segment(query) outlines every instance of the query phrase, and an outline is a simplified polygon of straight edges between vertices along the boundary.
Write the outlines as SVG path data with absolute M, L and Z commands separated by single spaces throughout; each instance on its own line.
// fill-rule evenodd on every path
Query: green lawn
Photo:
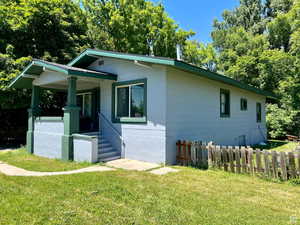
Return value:
M 177 167 L 182 171 L 162 176 L 153 175 L 148 172 L 140 172 L 119 170 L 115 171 L 78 174 L 62 176 L 40 177 L 8 177 L 0 174 L 0 224 L 6 225 L 11 224 L 70 224 L 74 225 L 115 224 L 187 224 L 216 225 L 236 224 L 263 225 L 283 225 L 290 224 L 290 217 L 297 217 L 300 225 L 300 186 L 293 186 L 288 183 L 274 183 L 250 176 L 233 174 L 211 170 L 203 171 L 191 168 Z M 46 160 L 41 158 L 31 163 L 30 168 L 34 170 L 45 169 L 48 165 L 52 169 L 56 167 L 66 168 L 77 167 L 75 163 L 64 163 L 54 160 Z M 1 153 L 0 159 L 8 158 L 13 163 L 11 156 L 5 156 L 13 153 Z M 13 154 L 17 162 L 22 158 L 19 156 L 26 153 L 22 152 Z M 28 164 L 19 162 L 18 164 L 23 167 Z
M 282 152 L 289 152 L 294 151 L 298 144 L 299 143 L 293 142 L 284 141 L 276 140 L 269 140 L 266 146 L 257 145 L 252 147 L 256 148 L 270 150 L 272 150 Z
M 21 149 L 16 151 L 2 152 L 0 150 L 0 161 L 6 162 L 12 165 L 20 167 L 29 170 L 46 172 L 63 171 L 78 169 L 89 166 L 92 164 L 86 163 L 65 162 L 61 160 L 54 160 L 33 155 L 28 154 L 25 149 Z

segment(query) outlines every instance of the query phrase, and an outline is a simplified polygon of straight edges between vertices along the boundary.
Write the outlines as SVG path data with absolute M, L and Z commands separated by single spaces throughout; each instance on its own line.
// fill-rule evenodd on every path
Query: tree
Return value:
M 63 63 L 67 63 L 88 45 L 87 32 L 87 26 L 85 16 L 80 7 L 71 1 L 65 0 L 34 0 L 4 1 L 0 1 L 0 101 L 0 108 L 13 107 L 26 107 L 29 103 L 28 94 L 24 91 L 19 91 L 7 90 L 7 86 L 21 71 L 32 58 L 41 58 L 52 61 Z M 21 96 L 25 97 L 20 100 Z
M 176 57 L 176 44 L 184 45 L 186 40 L 195 33 L 191 31 L 185 31 L 179 28 L 177 24 L 165 13 L 163 5 L 161 4 L 156 5 L 150 1 L 140 0 L 83 0 L 81 3 L 87 14 L 89 19 L 89 36 L 92 41 L 93 39 L 92 45 L 97 48 L 131 53 L 144 54 L 150 54 L 151 52 L 150 46 L 153 46 L 153 53 L 158 56 Z
M 263 32 L 264 27 L 263 18 L 263 14 L 264 8 L 262 4 L 261 0 L 240 0 L 240 6 L 231 11 L 227 10 L 226 9 L 223 13 L 223 21 L 221 22 L 217 20 L 214 21 L 214 26 L 215 30 L 225 30 L 229 29 L 233 27 L 240 27 L 244 28 L 247 32 L 251 32 L 255 34 L 257 33 L 260 34 Z
M 184 49 L 184 57 L 185 61 L 189 62 L 197 66 L 204 67 L 204 68 L 214 72 L 217 71 L 217 55 L 215 50 L 212 45 L 213 44 L 208 44 L 206 45 L 202 43 L 200 43 L 196 41 L 186 41 L 186 43 Z

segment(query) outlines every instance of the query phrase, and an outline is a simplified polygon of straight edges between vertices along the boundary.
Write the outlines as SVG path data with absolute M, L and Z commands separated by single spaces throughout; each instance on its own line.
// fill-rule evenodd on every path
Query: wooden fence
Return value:
M 256 149 L 255 150 L 249 147 L 216 146 L 211 143 L 206 144 L 201 142 L 178 141 L 176 144 L 177 148 L 177 160 L 178 164 L 186 166 L 192 166 L 202 168 L 214 167 L 235 173 L 247 173 L 253 175 L 258 175 L 271 178 L 286 180 L 294 178 L 300 178 L 300 152 L 280 152 Z

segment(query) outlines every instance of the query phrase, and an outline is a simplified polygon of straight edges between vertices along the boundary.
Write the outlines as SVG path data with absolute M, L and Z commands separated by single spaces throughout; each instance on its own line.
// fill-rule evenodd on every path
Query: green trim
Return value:
M 73 139 L 79 139 L 93 141 L 91 140 L 96 139 L 99 137 L 97 136 L 92 136 L 80 134 L 73 134 L 72 137 L 73 135 Z
M 34 154 L 34 126 L 35 118 L 39 115 L 40 111 L 39 106 L 41 90 L 40 89 L 38 86 L 32 86 L 31 106 L 31 107 L 32 108 L 28 109 L 28 130 L 26 136 L 26 146 L 28 153 Z
M 65 160 L 73 160 L 73 151 L 74 153 L 73 144 L 73 138 L 72 134 L 77 133 L 79 130 L 79 113 L 80 109 L 81 108 L 77 107 L 76 100 L 76 90 L 77 78 L 75 77 L 69 77 L 68 80 L 68 91 L 67 106 L 63 108 L 64 114 L 64 134 L 62 138 L 62 159 Z
M 96 73 L 88 72 L 84 72 L 72 70 L 68 70 L 68 75 L 72 75 L 85 77 L 89 77 L 103 79 L 112 80 L 116 81 L 117 79 L 117 75 L 111 74 L 107 75 L 103 75 Z
M 71 66 L 73 66 L 77 64 L 82 60 L 84 60 L 84 57 L 91 55 L 107 57 L 114 58 L 129 60 L 134 60 L 152 63 L 167 65 L 174 65 L 174 60 L 167 58 L 154 57 L 138 55 L 130 54 L 115 52 L 101 50 L 87 49 L 84 51 L 78 56 L 69 63 L 66 65 Z M 94 59 L 97 60 L 97 58 Z
M 112 84 L 112 108 L 111 121 L 114 123 L 124 123 L 143 124 L 147 124 L 147 79 L 145 78 L 146 79 L 130 80 L 131 81 L 116 82 Z M 143 83 L 144 85 L 144 107 L 145 113 L 144 111 L 145 116 L 142 118 L 130 118 L 126 117 L 122 118 L 116 118 L 115 115 L 115 91 L 116 87 L 126 85 L 132 85 L 137 84 L 139 83 Z
M 223 118 L 229 118 L 231 114 L 230 115 L 231 111 L 231 106 L 230 101 L 231 97 L 230 92 L 229 90 L 223 89 L 221 87 L 220 92 L 220 117 Z M 228 113 L 222 113 L 222 102 L 221 98 L 222 94 L 227 94 L 228 96 Z
M 71 66 L 80 65 L 82 60 L 82 62 L 86 61 L 85 57 L 91 57 L 90 55 L 106 57 L 121 59 L 128 60 L 134 60 L 151 63 L 164 65 L 173 67 L 177 69 L 196 74 L 196 75 L 227 84 L 242 89 L 261 95 L 265 96 L 269 98 L 276 99 L 277 97 L 273 94 L 269 92 L 261 90 L 252 86 L 245 84 L 226 76 L 218 74 L 190 64 L 180 61 L 168 58 L 156 57 L 138 55 L 108 51 L 91 49 L 87 49 L 80 54 L 67 65 Z M 98 58 L 94 57 L 95 61 Z
M 34 76 L 38 77 L 44 70 L 44 68 L 65 74 L 69 76 L 75 76 L 88 77 L 102 79 L 112 80 L 116 81 L 117 79 L 117 75 L 113 74 L 105 73 L 101 74 L 100 72 L 86 71 L 79 71 L 72 69 L 62 68 L 59 66 L 48 64 L 50 63 L 34 60 L 23 70 L 23 72 L 19 75 L 10 83 L 8 87 L 11 88 L 30 88 L 32 84 L 34 77 L 25 77 L 27 71 L 31 72 L 28 75 Z M 40 66 L 40 69 L 35 68 Z M 60 65 L 63 66 L 65 65 Z
M 36 121 L 51 121 L 62 122 L 63 121 L 63 117 L 38 117 L 37 116 Z
M 229 77 L 212 72 L 183 62 L 178 61 L 174 61 L 175 63 L 175 67 L 178 69 L 185 70 L 183 71 L 191 72 L 197 75 L 213 80 L 217 81 L 242 89 L 261 95 L 266 96 L 266 97 L 276 99 L 275 95 L 271 93 L 254 87 L 240 82 L 236 80 Z

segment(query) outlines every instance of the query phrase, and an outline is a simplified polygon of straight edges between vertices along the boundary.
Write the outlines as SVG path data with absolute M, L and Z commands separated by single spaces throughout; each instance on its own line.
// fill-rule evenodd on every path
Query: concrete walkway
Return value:
M 92 172 L 96 172 L 111 171 L 116 169 L 112 168 L 111 168 L 103 166 L 92 166 L 80 169 L 70 171 L 54 172 L 40 172 L 30 171 L 17 167 L 4 163 L 0 161 L 0 173 L 2 173 L 8 176 L 45 176 L 64 175 L 80 173 Z
M 180 170 L 167 167 L 161 167 L 159 164 L 146 162 L 134 160 L 126 159 L 117 159 L 119 160 L 114 160 L 106 163 L 106 165 L 116 168 L 120 169 L 129 170 L 144 171 L 148 171 L 153 174 L 158 175 L 164 175 L 170 173 L 178 172 Z
M 159 164 L 146 162 L 136 160 L 124 159 L 118 159 L 116 160 L 110 161 L 106 163 L 106 165 L 120 169 L 129 170 L 144 171 L 160 167 L 160 165 Z
M 46 176 L 65 175 L 81 173 L 92 172 L 97 172 L 112 171 L 116 170 L 115 168 L 127 170 L 148 171 L 153 174 L 158 175 L 164 175 L 169 173 L 178 172 L 179 170 L 168 167 L 162 167 L 158 164 L 126 159 L 117 159 L 119 160 L 110 161 L 105 164 L 111 167 L 101 166 L 96 165 L 84 168 L 70 171 L 52 172 L 44 172 L 30 171 L 14 166 L 8 164 L 0 161 L 0 172 L 8 176 Z
M 150 173 L 157 175 L 164 175 L 170 173 L 178 172 L 179 171 L 178 169 L 174 169 L 169 167 L 164 167 L 156 169 L 150 171 Z

